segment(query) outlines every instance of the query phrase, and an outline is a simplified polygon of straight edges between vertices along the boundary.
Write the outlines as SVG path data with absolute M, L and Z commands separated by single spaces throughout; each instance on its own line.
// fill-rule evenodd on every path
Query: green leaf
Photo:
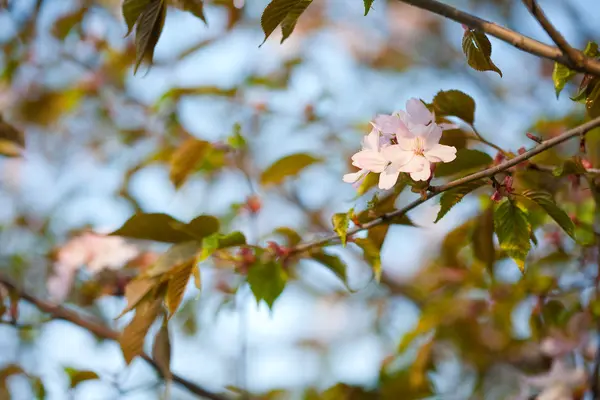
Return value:
M 283 182 L 285 178 L 297 175 L 305 168 L 316 163 L 321 162 L 321 159 L 312 156 L 308 154 L 300 153 L 284 157 L 278 160 L 266 169 L 262 174 L 260 178 L 261 185 L 277 185 Z
M 138 277 L 128 283 L 125 287 L 125 297 L 127 301 L 127 305 L 121 313 L 116 319 L 121 317 L 128 312 L 134 309 L 140 302 L 157 284 L 159 280 L 152 278 L 148 278 Z
M 143 353 L 144 339 L 150 327 L 157 317 L 161 307 L 162 300 L 161 296 L 154 299 L 144 299 L 136 308 L 136 312 L 134 317 L 128 325 L 124 329 L 119 338 L 119 343 L 121 347 L 125 361 L 128 365 L 137 356 Z
M 124 0 L 122 6 L 122 13 L 128 28 L 127 34 L 125 36 L 129 35 L 143 11 L 149 6 L 152 0 Z
M 170 369 L 171 357 L 171 345 L 167 319 L 164 318 L 160 329 L 155 336 L 152 349 L 152 358 L 155 362 L 158 368 L 168 385 L 172 377 Z
M 271 309 L 275 301 L 283 291 L 285 287 L 287 279 L 287 274 L 280 263 L 274 261 L 270 261 L 265 263 L 260 261 L 250 266 L 247 279 L 251 289 L 258 303 L 263 299 Z
M 203 21 L 206 25 L 207 22 L 204 13 L 204 4 L 202 0 L 171 0 L 171 4 L 177 8 L 191 13 L 192 14 Z
M 569 175 L 580 175 L 586 173 L 586 171 L 581 162 L 579 158 L 574 157 L 573 159 L 569 159 L 565 161 L 562 165 L 555 167 L 552 172 L 554 176 L 559 177 L 563 177 Z
M 357 189 L 357 196 L 361 196 L 374 187 L 378 184 L 380 174 L 376 173 L 368 173 L 360 185 Z
M 492 157 L 486 153 L 481 151 L 464 148 L 457 150 L 456 159 L 449 163 L 440 163 L 436 164 L 435 177 L 443 177 L 457 174 L 467 172 L 474 169 L 482 169 L 490 165 L 493 161 Z
M 43 382 L 39 377 L 38 379 L 37 377 L 33 379 L 32 384 L 32 391 L 34 395 L 37 400 L 45 400 L 46 398 L 46 390 Z
M 172 155 L 169 163 L 170 165 L 170 179 L 176 188 L 180 188 L 189 176 L 192 173 L 199 168 L 203 160 L 207 153 L 212 147 L 209 142 L 193 138 L 188 138 Z
M 494 231 L 493 212 L 493 207 L 488 207 L 482 214 L 477 217 L 472 235 L 473 251 L 475 258 L 482 262 L 484 264 L 491 275 L 493 274 L 493 268 L 495 261 Z
M 375 0 L 364 0 L 364 5 L 365 11 L 364 16 L 367 16 L 371 8 L 374 1 Z
M 246 239 L 243 233 L 235 231 L 225 235 L 221 235 L 219 238 L 219 249 L 227 248 L 230 247 L 241 246 L 246 244 Z
M 82 370 L 84 371 L 73 369 L 75 368 L 65 367 L 64 370 L 70 378 L 70 388 L 72 389 L 76 387 L 81 383 L 86 381 L 99 379 L 99 376 L 95 372 L 87 370 Z
M 247 145 L 246 141 L 242 135 L 241 134 L 241 126 L 238 122 L 234 126 L 232 135 L 227 138 L 227 143 L 233 148 L 237 150 L 243 149 L 247 147 Z
M 209 257 L 219 248 L 219 239 L 220 235 L 216 233 L 206 237 L 202 241 L 202 250 L 198 259 L 199 262 L 205 261 Z
M 353 241 L 363 250 L 363 255 L 366 261 L 372 266 L 376 282 L 379 283 L 381 279 L 382 270 L 381 268 L 380 249 L 373 241 L 368 238 L 357 238 Z
M 165 299 L 167 308 L 169 312 L 167 319 L 170 319 L 175 313 L 179 307 L 183 298 L 183 296 L 193 270 L 197 265 L 196 259 L 193 259 L 188 262 L 179 266 L 172 272 L 167 284 L 166 295 Z
M 23 132 L 4 121 L 0 113 L 0 154 L 9 157 L 17 157 L 21 156 L 25 146 L 25 140 Z
M 214 233 L 219 231 L 220 227 L 219 221 L 216 217 L 208 215 L 200 215 L 195 218 L 184 226 L 179 226 L 178 229 L 183 230 L 194 238 L 200 240 Z
M 147 277 L 155 277 L 174 270 L 175 268 L 188 263 L 191 261 L 196 259 L 201 250 L 201 243 L 197 241 L 189 241 L 187 242 L 179 243 L 172 246 L 164 253 L 160 255 L 156 261 L 143 275 Z
M 261 24 L 265 37 L 263 44 L 276 28 L 281 24 L 283 33 L 282 42 L 291 34 L 299 17 L 310 4 L 313 0 L 273 0 L 265 9 L 261 18 Z
M 462 49 L 467 58 L 468 65 L 478 71 L 493 71 L 498 73 L 502 78 L 502 73 L 498 67 L 491 60 L 492 47 L 490 42 L 485 33 L 470 29 L 465 31 L 462 42 Z
M 286 242 L 287 246 L 292 247 L 298 245 L 302 240 L 301 236 L 295 231 L 293 229 L 286 227 L 280 227 L 276 229 L 275 228 L 274 233 L 279 235 L 285 238 L 287 243 Z
M 469 95 L 457 90 L 450 90 L 448 91 L 441 91 L 437 93 L 433 100 L 433 105 L 435 113 L 440 116 L 454 116 L 459 118 L 471 125 L 473 125 L 475 113 L 475 102 Z
M 55 21 L 52 28 L 52 34 L 56 37 L 61 40 L 65 40 L 65 39 L 73 28 L 77 25 L 80 24 L 87 11 L 87 8 L 82 8 L 75 11 L 62 16 Z
M 165 0 L 151 0 L 150 4 L 145 8 L 139 16 L 137 23 L 135 43 L 136 47 L 136 61 L 134 69 L 134 74 L 136 73 L 140 65 L 145 60 L 150 65 L 152 62 L 154 51 L 160 37 L 164 25 L 166 14 L 166 9 Z
M 527 190 L 521 194 L 528 199 L 534 202 L 546 211 L 546 212 L 569 236 L 575 240 L 575 227 L 573 222 L 566 212 L 561 209 L 555 202 L 551 194 L 546 192 Z
M 441 207 L 436 218 L 435 223 L 442 219 L 450 210 L 453 207 L 457 204 L 469 193 L 476 189 L 485 184 L 485 180 L 479 180 L 460 186 L 442 193 L 440 201 L 440 205 Z
M 338 213 L 334 214 L 332 218 L 332 222 L 334 229 L 340 238 L 342 245 L 346 246 L 347 232 L 349 225 L 350 220 L 350 216 L 353 212 L 353 209 L 351 209 L 346 213 Z
M 599 45 L 592 41 L 589 41 L 586 46 L 583 52 L 587 57 L 592 58 L 597 58 L 600 54 L 598 46 Z
M 116 231 L 110 234 L 135 239 L 147 240 L 170 243 L 178 243 L 194 239 L 193 236 L 185 232 L 186 224 L 183 223 L 166 214 L 156 213 L 141 213 L 133 216 L 120 228 Z
M 593 87 L 591 91 L 588 95 L 585 102 L 588 115 L 592 118 L 600 117 L 600 84 L 596 83 Z
M 500 248 L 506 252 L 517 264 L 520 270 L 524 273 L 525 260 L 531 247 L 530 238 L 532 232 L 527 211 L 519 205 L 508 199 L 506 199 L 496 207 L 494 213 L 494 229 L 498 237 Z
M 576 71 L 572 70 L 566 66 L 555 61 L 552 77 L 554 85 L 557 98 L 558 98 L 561 92 L 564 88 L 567 83 L 576 75 Z
M 343 282 L 345 286 L 349 289 L 347 279 L 346 264 L 337 256 L 326 253 L 321 250 L 312 251 L 310 256 L 311 258 L 325 266 L 337 276 Z

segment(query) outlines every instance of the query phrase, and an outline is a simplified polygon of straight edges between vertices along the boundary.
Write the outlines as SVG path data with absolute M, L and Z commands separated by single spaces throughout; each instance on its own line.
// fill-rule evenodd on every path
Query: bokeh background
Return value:
M 79 229 L 112 232 L 137 210 L 167 213 L 184 221 L 204 212 L 222 217 L 231 229 L 241 229 L 251 242 L 263 244 L 275 227 L 292 226 L 308 241 L 331 232 L 331 214 L 366 205 L 368 198 L 356 198 L 356 190 L 340 178 L 350 170 L 349 156 L 356 151 L 373 115 L 399 110 L 411 96 L 428 101 L 440 90 L 459 89 L 476 99 L 476 126 L 484 136 L 512 152 L 531 143 L 524 135 L 539 120 L 560 120 L 576 110 L 567 95 L 556 100 L 551 79 L 552 63 L 543 62 L 492 38 L 493 59 L 504 75 L 468 69 L 461 48 L 462 26 L 396 1 L 376 0 L 367 18 L 361 0 L 315 0 L 300 19 L 292 36 L 280 46 L 277 32 L 264 45 L 259 19 L 267 1 L 213 0 L 205 2 L 206 25 L 192 14 L 171 8 L 155 54 L 155 65 L 133 75 L 134 45 L 120 14 L 120 0 L 11 0 L 0 2 L 0 113 L 26 133 L 26 150 L 21 158 L 0 158 L 0 267 L 44 299 L 52 264 L 51 252 Z M 351 295 L 331 272 L 310 261 L 301 262 L 298 275 L 271 309 L 255 301 L 246 285 L 232 295 L 225 289 L 238 287 L 239 279 L 206 261 L 202 266 L 203 284 L 201 293 L 190 282 L 184 305 L 173 322 L 173 371 L 215 391 L 227 386 L 244 386 L 255 394 L 283 388 L 299 396 L 309 387 L 324 389 L 338 382 L 369 387 L 377 383 L 382 362 L 395 353 L 399 340 L 419 322 L 419 308 L 397 289 L 412 282 L 420 267 L 436 257 L 444 235 L 478 210 L 478 198 L 463 201 L 441 223 L 433 224 L 439 206 L 432 200 L 409 214 L 419 228 L 393 225 L 381 251 L 385 283 L 375 284 L 369 267 L 354 246 L 332 248 L 348 265 L 350 287 L 359 290 Z M 16 363 L 45 382 L 48 399 L 158 399 L 160 381 L 141 359 L 126 368 L 117 343 L 100 341 L 81 328 L 59 320 L 40 323 L 41 314 L 23 302 L 19 316 L 33 325 L 32 329 L 0 324 L 0 364 Z M 251 150 L 243 169 L 217 162 L 194 175 L 177 191 L 170 181 L 168 164 L 156 155 L 188 134 L 213 142 L 224 142 L 238 122 Z M 600 34 L 597 22 L 600 10 L 595 0 L 549 0 L 542 2 L 549 17 L 574 46 L 580 48 Z M 469 1 L 447 0 L 452 5 L 551 43 L 519 1 Z M 326 159 L 276 189 L 247 184 L 275 160 L 300 151 Z M 473 381 L 450 359 L 433 380 L 445 399 L 464 399 Z M 85 306 L 73 297 L 65 301 L 119 329 L 125 322 L 114 320 L 125 304 L 122 297 L 104 296 Z M 87 382 L 69 392 L 64 366 L 95 371 L 103 379 Z M 527 318 L 533 303 L 525 301 L 513 310 L 515 336 L 526 338 L 530 335 Z M 9 380 L 14 399 L 27 400 L 33 397 L 27 378 L 15 376 Z M 254 194 L 263 206 L 255 217 L 241 207 Z M 505 280 L 519 279 L 516 265 L 506 259 L 501 275 Z M 195 398 L 174 385 L 172 399 Z M 396 205 L 404 204 L 419 195 L 406 191 Z

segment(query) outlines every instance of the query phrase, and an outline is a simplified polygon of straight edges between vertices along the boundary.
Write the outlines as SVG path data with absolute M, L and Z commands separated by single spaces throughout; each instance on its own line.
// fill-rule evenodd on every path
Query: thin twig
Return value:
M 404 3 L 426 10 L 465 25 L 471 28 L 480 30 L 521 50 L 539 57 L 555 61 L 579 72 L 585 72 L 596 76 L 600 76 L 600 62 L 586 57 L 581 52 L 577 51 L 583 61 L 582 66 L 574 66 L 568 57 L 564 55 L 561 49 L 543 43 L 514 31 L 460 10 L 435 0 L 398 0 Z
M 482 143 L 487 145 L 492 148 L 505 155 L 507 154 L 507 152 L 499 146 L 489 141 L 482 136 L 478 131 L 472 123 L 470 126 L 472 130 L 475 135 L 474 139 Z
M 385 214 L 367 223 L 353 229 L 348 230 L 347 235 L 350 236 L 358 232 L 366 230 L 385 223 L 394 218 L 404 215 L 421 204 L 434 197 L 444 192 L 462 185 L 493 176 L 525 161 L 536 155 L 541 153 L 574 137 L 584 135 L 593 128 L 600 126 L 600 116 L 573 129 L 567 131 L 560 135 L 542 142 L 530 150 L 520 155 L 488 169 L 467 176 L 439 186 L 431 186 L 427 194 L 402 208 Z M 332 235 L 316 241 L 301 244 L 292 249 L 291 253 L 299 253 L 333 242 L 337 242 L 340 238 L 336 235 Z
M 574 66 L 582 67 L 584 59 L 583 54 L 574 49 L 548 19 L 543 11 L 539 6 L 536 0 L 522 0 L 524 4 L 530 12 L 562 52 L 571 62 L 573 67 Z
M 18 297 L 32 304 L 41 311 L 49 314 L 55 319 L 65 320 L 85 329 L 97 336 L 106 339 L 118 341 L 120 333 L 107 327 L 99 321 L 95 321 L 90 318 L 85 318 L 77 312 L 41 299 L 24 290 L 6 276 L 0 274 L 0 282 L 9 289 L 15 291 Z M 171 372 L 173 381 L 184 387 L 193 394 L 212 400 L 226 400 L 227 398 L 221 395 L 209 391 Z M 162 376 L 161 370 L 152 358 L 144 353 L 141 357 L 147 362 Z

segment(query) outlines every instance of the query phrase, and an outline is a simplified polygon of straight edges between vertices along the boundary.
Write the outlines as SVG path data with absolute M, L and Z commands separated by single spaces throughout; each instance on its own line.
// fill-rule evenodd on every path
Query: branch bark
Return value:
M 120 333 L 107 327 L 98 321 L 83 317 L 77 312 L 41 299 L 19 287 L 18 285 L 6 276 L 0 275 L 0 283 L 16 293 L 18 297 L 32 304 L 41 311 L 51 315 L 55 319 L 61 319 L 72 323 L 102 338 L 117 341 L 119 337 Z M 224 396 L 211 392 L 175 374 L 171 373 L 173 381 L 182 386 L 195 395 L 212 400 L 228 400 Z M 161 370 L 152 358 L 144 353 L 141 357 L 152 366 L 156 370 L 159 375 L 163 376 Z
M 577 71 L 591 74 L 596 76 L 600 76 L 600 61 L 589 59 L 583 53 L 578 50 L 573 49 L 582 60 L 582 66 L 573 65 L 569 57 L 564 54 L 560 48 L 548 45 L 514 31 L 460 10 L 435 0 L 398 0 L 402 2 L 447 18 L 456 22 L 466 25 L 471 28 L 480 30 L 521 50 L 539 57 L 555 61 Z
M 584 135 L 591 130 L 600 126 L 600 116 L 573 129 L 569 130 L 558 136 L 542 142 L 530 150 L 520 155 L 495 166 L 439 186 L 431 186 L 428 194 L 414 201 L 402 208 L 385 214 L 367 223 L 347 231 L 348 237 L 358 232 L 366 230 L 385 223 L 394 218 L 404 215 L 421 204 L 434 197 L 444 192 L 457 187 L 480 179 L 489 178 L 535 156 L 572 138 Z M 339 240 L 338 235 L 332 235 L 319 240 L 298 245 L 291 250 L 290 254 L 295 254 Z

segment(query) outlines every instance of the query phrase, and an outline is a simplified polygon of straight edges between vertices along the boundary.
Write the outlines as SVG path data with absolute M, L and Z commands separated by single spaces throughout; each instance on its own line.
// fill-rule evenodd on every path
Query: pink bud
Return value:
M 527 150 L 523 147 L 522 147 L 518 149 L 518 154 L 521 155 L 525 153 L 526 151 Z
M 528 132 L 527 134 L 526 132 L 526 136 L 530 139 L 538 143 L 542 143 L 542 139 L 539 137 Z
M 581 161 L 582 165 L 585 169 L 589 169 L 593 168 L 593 167 L 592 163 L 588 160 L 586 159 L 582 159 Z
M 513 184 L 513 178 L 509 175 L 505 177 L 503 183 L 506 191 L 509 193 L 513 192 L 513 190 L 514 190 L 512 186 Z
M 491 200 L 492 200 L 496 202 L 500 201 L 503 197 L 501 193 L 500 193 L 497 189 L 491 197 L 490 196 Z
M 505 156 L 502 152 L 498 152 L 495 157 L 494 160 L 494 164 L 497 165 L 499 164 L 505 160 Z

